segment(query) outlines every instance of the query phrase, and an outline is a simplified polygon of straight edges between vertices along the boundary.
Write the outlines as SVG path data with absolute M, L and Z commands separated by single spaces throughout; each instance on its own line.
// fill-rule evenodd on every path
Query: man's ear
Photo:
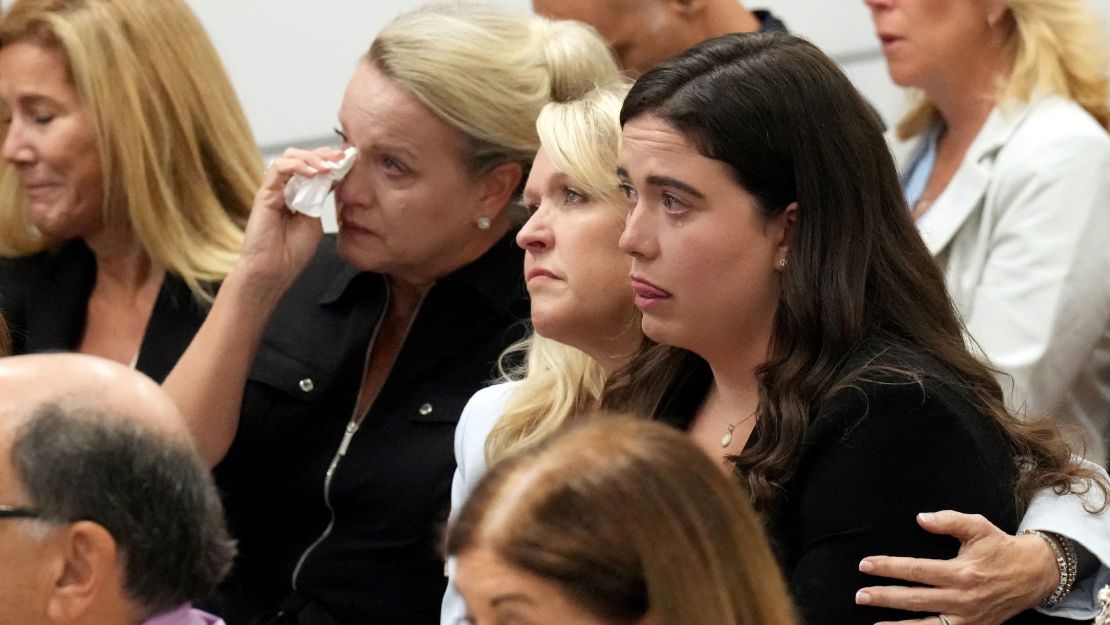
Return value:
M 52 572 L 54 576 L 52 596 L 47 607 L 47 614 L 52 623 L 77 623 L 100 607 L 98 603 L 107 595 L 117 596 L 122 594 L 123 573 L 119 569 L 123 560 L 119 556 L 116 541 L 104 527 L 91 521 L 74 522 L 56 536 L 55 556 L 57 563 Z M 118 586 L 113 591 L 112 584 Z
M 522 164 L 515 162 L 509 162 L 498 165 L 482 175 L 478 183 L 480 186 L 478 214 L 474 216 L 475 220 L 484 217 L 495 222 L 506 213 L 505 209 L 509 202 L 520 187 L 524 174 Z

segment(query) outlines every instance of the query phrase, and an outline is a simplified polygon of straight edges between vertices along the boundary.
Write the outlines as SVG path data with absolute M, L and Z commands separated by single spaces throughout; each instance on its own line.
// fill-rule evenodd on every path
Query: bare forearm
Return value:
M 224 281 L 207 319 L 163 385 L 177 403 L 187 421 L 199 451 L 212 467 L 223 458 L 235 437 L 247 377 L 268 322 L 282 296 L 311 259 L 323 234 L 318 219 L 290 212 L 285 206 L 283 187 L 295 173 L 312 177 L 325 168 L 325 158 L 337 160 L 343 153 L 326 148 L 311 152 L 291 148 L 272 163 L 256 196 L 246 231 L 246 238 L 238 265 Z
M 251 280 L 234 271 L 225 281 L 206 320 L 163 385 L 184 415 L 202 457 L 213 467 L 227 452 L 235 435 L 247 376 L 269 319 L 284 289 L 264 289 L 251 285 Z

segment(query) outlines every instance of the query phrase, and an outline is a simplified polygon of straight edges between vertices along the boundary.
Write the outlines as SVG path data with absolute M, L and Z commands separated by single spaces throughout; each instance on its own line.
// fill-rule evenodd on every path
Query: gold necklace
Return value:
M 727 426 L 727 430 L 722 437 L 720 442 L 722 448 L 726 448 L 732 443 L 734 429 L 738 426 L 753 418 L 756 414 L 755 412 L 734 424 L 730 423 Z

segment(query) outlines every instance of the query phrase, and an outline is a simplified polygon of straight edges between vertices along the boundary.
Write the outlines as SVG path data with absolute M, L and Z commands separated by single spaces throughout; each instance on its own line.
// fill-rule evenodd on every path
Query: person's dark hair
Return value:
M 6 323 L 2 314 L 0 314 L 0 357 L 11 355 L 11 339 L 7 324 Z
M 83 520 L 100 524 L 114 537 L 125 561 L 124 589 L 147 618 L 209 595 L 229 569 L 236 550 L 228 534 L 219 497 L 208 472 L 187 440 L 176 441 L 148 430 L 131 419 L 56 402 L 43 404 L 17 432 L 12 449 L 12 467 L 45 522 L 65 523 Z
M 655 116 L 690 138 L 702 155 L 725 163 L 737 183 L 753 195 L 757 208 L 767 220 L 779 215 L 794 201 L 798 206 L 779 298 L 768 361 L 758 371 L 760 402 L 754 443 L 732 460 L 747 481 L 757 507 L 765 508 L 790 476 L 812 412 L 838 391 L 875 372 L 875 365 L 850 368 L 845 363 L 866 337 L 906 346 L 937 359 L 960 381 L 966 398 L 1003 428 L 1017 458 L 1027 470 L 1021 472 L 1015 491 L 1023 502 L 1039 487 L 1050 486 L 1067 493 L 1076 477 L 1093 479 L 1103 491 L 1108 487 L 1094 473 L 1075 464 L 1055 425 L 1047 421 L 1022 421 L 1008 411 L 994 373 L 967 349 L 964 328 L 947 294 L 944 278 L 912 223 L 881 128 L 863 99 L 835 63 L 809 42 L 783 33 L 727 35 L 705 42 L 657 66 L 634 83 L 621 111 L 621 126 L 640 116 Z M 660 381 L 679 376 L 692 356 L 682 350 L 653 346 L 611 383 L 607 408 L 658 410 Z M 920 379 L 922 372 L 902 371 L 908 379 Z
M 475 488 L 449 529 L 445 546 L 449 555 L 461 555 L 471 549 L 486 548 L 508 563 L 554 583 L 571 601 L 600 619 L 616 623 L 637 623 L 649 615 L 652 623 L 693 625 L 795 625 L 793 606 L 760 520 L 738 485 L 683 433 L 664 425 L 626 415 L 591 414 L 582 416 L 582 425 L 567 429 L 494 464 Z

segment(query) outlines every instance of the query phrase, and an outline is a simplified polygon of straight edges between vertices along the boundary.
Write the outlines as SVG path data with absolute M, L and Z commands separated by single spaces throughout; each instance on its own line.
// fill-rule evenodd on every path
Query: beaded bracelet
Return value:
M 1059 571 L 1059 581 L 1055 590 L 1042 601 L 1040 605 L 1045 608 L 1053 608 L 1063 601 L 1071 591 L 1077 576 L 1075 551 L 1069 539 L 1053 534 L 1039 530 L 1027 529 L 1021 532 L 1022 536 L 1029 534 L 1038 536 L 1047 543 L 1054 555 Z

